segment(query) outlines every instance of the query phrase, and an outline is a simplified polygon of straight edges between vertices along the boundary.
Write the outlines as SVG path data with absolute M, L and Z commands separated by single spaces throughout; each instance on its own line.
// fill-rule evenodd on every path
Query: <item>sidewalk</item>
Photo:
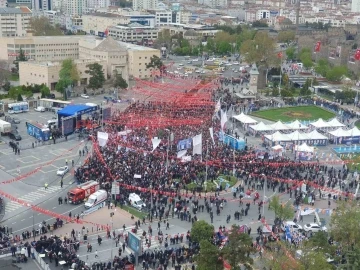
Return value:
M 134 225 L 137 219 L 131 220 L 131 214 L 125 211 L 118 208 L 109 209 L 105 207 L 101 209 L 86 216 L 81 220 L 107 226 L 111 228 L 118 229 L 122 228 L 125 223 L 126 228 L 127 227 Z M 85 227 L 84 233 L 88 232 L 88 236 L 91 235 L 106 231 L 106 228 L 102 228 L 88 223 L 80 224 L 82 223 L 71 222 L 73 223 L 64 223 L 63 227 L 57 229 L 51 232 L 37 236 L 35 239 L 38 240 L 41 236 L 45 235 L 49 236 L 52 235 L 56 235 L 60 237 L 66 236 L 70 236 L 71 231 L 74 229 L 77 237 L 79 232 L 82 232 L 83 227 Z M 114 213 L 113 217 L 110 217 L 110 213 Z

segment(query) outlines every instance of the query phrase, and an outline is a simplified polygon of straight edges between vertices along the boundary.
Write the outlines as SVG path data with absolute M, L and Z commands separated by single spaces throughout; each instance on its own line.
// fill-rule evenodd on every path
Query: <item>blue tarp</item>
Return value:
M 69 116 L 85 114 L 94 111 L 96 111 L 97 107 L 95 105 L 94 107 L 80 104 L 81 105 L 69 105 L 67 106 L 63 109 L 57 112 L 60 117 L 65 117 Z

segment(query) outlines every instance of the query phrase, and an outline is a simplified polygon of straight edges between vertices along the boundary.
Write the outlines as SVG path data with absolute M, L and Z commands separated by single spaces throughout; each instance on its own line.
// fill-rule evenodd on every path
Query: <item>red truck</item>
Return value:
M 93 180 L 86 182 L 77 186 L 76 188 L 72 189 L 68 192 L 68 202 L 74 204 L 78 204 L 83 202 L 92 194 L 99 190 L 99 183 Z

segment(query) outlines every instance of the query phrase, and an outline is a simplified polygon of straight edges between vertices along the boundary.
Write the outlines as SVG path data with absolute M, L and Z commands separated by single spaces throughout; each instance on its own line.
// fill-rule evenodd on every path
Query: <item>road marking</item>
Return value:
M 12 225 L 16 224 L 16 222 L 13 222 Z
M 56 207 L 51 208 L 54 209 L 56 209 Z
M 26 220 L 24 219 L 22 219 L 21 222 Z

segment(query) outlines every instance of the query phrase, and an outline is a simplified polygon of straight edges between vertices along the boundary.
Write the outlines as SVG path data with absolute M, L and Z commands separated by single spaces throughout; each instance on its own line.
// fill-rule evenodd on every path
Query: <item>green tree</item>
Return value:
M 249 234 L 240 232 L 240 227 L 237 225 L 233 225 L 229 232 L 228 241 L 228 245 L 225 246 L 222 251 L 224 255 L 224 259 L 231 265 L 232 269 L 238 269 L 239 264 L 246 264 L 253 265 L 253 260 L 249 255 L 255 253 L 255 249 L 252 246 L 252 239 Z
M 311 95 L 312 92 L 311 91 L 309 88 L 311 85 L 311 79 L 307 79 L 306 81 L 300 90 L 300 95 L 302 96 L 306 96 Z
M 164 66 L 163 63 L 159 57 L 155 55 L 153 55 L 150 59 L 150 61 L 147 65 L 146 63 L 146 68 L 150 68 L 159 69 L 159 70 Z
M 334 269 L 332 265 L 331 265 L 327 262 L 326 257 L 324 253 L 318 250 L 306 250 L 302 249 L 302 255 L 300 259 L 301 267 L 302 270 L 320 270 L 318 269 L 325 270 L 332 270 Z
M 275 212 L 275 217 L 279 218 L 282 221 L 292 218 L 294 215 L 294 211 L 292 208 L 291 204 L 287 202 L 285 203 L 281 203 L 279 196 L 273 196 L 269 203 L 269 208 Z
M 356 200 L 351 201 L 338 201 L 336 209 L 331 215 L 330 230 L 331 234 L 335 241 L 339 243 L 344 249 L 351 249 L 351 247 L 360 247 L 360 213 L 358 205 Z
M 41 98 L 45 98 L 50 94 L 50 90 L 47 86 L 43 84 L 41 87 L 40 91 L 41 95 Z
M 22 90 L 21 86 L 17 86 L 19 87 L 11 87 L 8 94 L 11 99 L 15 101 L 17 100 L 19 93 L 20 95 L 22 94 Z
M 330 67 L 329 63 L 327 59 L 319 59 L 319 60 L 316 65 L 315 68 L 315 72 L 319 74 L 324 77 L 326 77 L 326 75 L 330 69 Z
M 258 21 L 254 21 L 252 24 L 252 27 L 258 27 L 262 28 L 264 27 L 268 27 L 268 25 L 266 21 L 262 20 L 256 20 Z
M 337 82 L 341 81 L 342 77 L 346 75 L 348 71 L 346 66 L 335 66 L 329 70 L 328 71 L 326 74 L 326 79 L 332 82 Z
M 243 55 L 247 63 L 255 63 L 259 66 L 263 66 L 268 67 L 272 64 L 277 63 L 277 65 L 279 61 L 275 55 L 275 43 L 273 39 L 265 32 L 257 32 L 253 40 L 248 40 L 243 42 L 240 49 L 241 54 Z
M 195 260 L 197 264 L 197 269 L 200 270 L 210 270 L 208 269 L 217 270 L 222 270 L 223 268 L 223 263 L 222 259 L 221 252 L 218 248 L 212 244 L 207 240 L 201 240 L 200 243 L 200 250 L 199 254 L 195 256 Z
M 312 67 L 313 65 L 312 57 L 311 52 L 312 51 L 308 48 L 303 48 L 300 53 L 299 57 L 302 63 L 306 70 Z
M 19 71 L 19 62 L 23 62 L 28 60 L 27 59 L 25 55 L 25 53 L 20 46 L 19 54 L 16 57 L 16 58 L 13 63 L 14 63 L 16 72 L 17 74 Z
M 114 77 L 114 82 L 113 86 L 117 88 L 118 87 L 122 89 L 124 89 L 128 88 L 128 84 L 124 78 L 123 78 L 121 73 L 120 75 L 116 69 L 114 73 L 114 75 L 115 79 Z
M 194 223 L 191 230 L 191 236 L 192 240 L 199 243 L 203 240 L 205 240 L 209 241 L 213 237 L 214 233 L 214 227 L 205 221 L 203 220 L 199 220 Z
M 103 66 L 98 63 L 94 63 L 92 64 L 88 64 L 87 66 L 88 70 L 84 71 L 88 74 L 90 74 L 91 77 L 90 77 L 88 86 L 93 89 L 97 89 L 102 88 L 105 82 L 105 76 L 103 70 Z
M 295 32 L 291 30 L 285 30 L 287 31 L 283 31 L 279 32 L 277 39 L 278 39 L 278 42 L 290 44 L 289 43 L 295 40 Z
M 306 241 L 304 241 L 304 245 L 307 249 L 311 250 L 321 248 L 321 251 L 325 253 L 332 254 L 333 254 L 336 248 L 336 246 L 330 244 L 328 240 L 329 235 L 328 234 L 328 233 L 324 231 L 320 231 L 314 234 Z
M 23 99 L 21 93 L 18 93 L 17 100 L 18 101 L 23 101 Z
M 74 84 L 75 82 L 80 80 L 79 74 L 76 65 L 72 59 L 67 59 L 62 62 L 62 66 L 60 71 L 59 74 L 59 80 L 55 87 L 56 90 L 61 93 L 65 93 L 65 89 L 69 86 Z M 65 97 L 66 99 L 66 94 Z
M 289 60 L 295 60 L 296 58 L 296 51 L 295 47 L 291 46 L 292 47 L 287 48 L 285 52 L 286 52 L 286 55 Z
M 11 88 L 11 86 L 10 82 L 6 80 L 4 84 L 3 83 L 3 88 L 5 92 L 9 92 L 10 88 Z
M 62 31 L 58 25 L 54 26 L 52 25 L 47 17 L 43 16 L 39 17 L 35 16 L 30 18 L 29 25 L 31 30 L 34 36 L 55 36 L 64 35 L 63 31 Z

